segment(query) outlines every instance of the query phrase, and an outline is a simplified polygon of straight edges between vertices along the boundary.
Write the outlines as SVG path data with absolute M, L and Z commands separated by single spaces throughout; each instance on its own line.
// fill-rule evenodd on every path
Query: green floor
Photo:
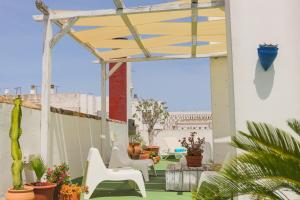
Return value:
M 173 159 L 168 159 L 167 161 L 163 160 L 159 162 L 156 166 L 157 173 L 158 177 L 154 177 L 150 172 L 150 181 L 145 183 L 146 190 L 147 196 L 146 200 L 191 200 L 191 192 L 165 192 L 165 172 L 166 166 L 170 163 L 178 162 Z M 128 200 L 143 199 L 140 194 L 138 190 L 135 190 L 131 188 L 127 181 L 123 182 L 117 182 L 107 181 L 100 184 L 94 192 L 91 199 L 96 200 L 101 200 L 105 199 L 110 200 Z

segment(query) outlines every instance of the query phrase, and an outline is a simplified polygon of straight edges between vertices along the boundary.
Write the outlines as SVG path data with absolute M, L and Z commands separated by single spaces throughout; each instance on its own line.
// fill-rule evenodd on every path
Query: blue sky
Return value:
M 34 0 L 0 0 L 0 70 L 0 94 L 3 94 L 4 88 L 9 88 L 13 92 L 15 87 L 21 86 L 23 93 L 28 93 L 31 84 L 41 85 L 41 74 L 43 27 L 41 23 L 34 22 L 32 19 L 32 14 L 39 14 L 35 7 Z M 210 92 L 210 80 L 209 63 L 208 59 L 194 59 L 192 60 L 158 61 L 152 62 L 141 62 L 132 64 L 132 72 L 134 88 L 139 97 L 160 99 L 167 102 L 170 111 L 195 111 L 204 110 L 206 111 L 211 109 Z M 59 92 L 73 92 L 88 93 L 98 95 L 100 94 L 100 70 L 99 66 L 91 63 L 95 58 L 88 52 L 66 35 L 53 50 L 53 83 L 59 86 Z M 115 8 L 111 0 L 46 0 L 44 2 L 52 9 L 96 9 Z M 133 0 L 126 0 L 126 6 L 133 6 L 149 4 L 149 1 Z M 159 3 L 164 2 L 163 0 L 151 0 L 151 3 Z

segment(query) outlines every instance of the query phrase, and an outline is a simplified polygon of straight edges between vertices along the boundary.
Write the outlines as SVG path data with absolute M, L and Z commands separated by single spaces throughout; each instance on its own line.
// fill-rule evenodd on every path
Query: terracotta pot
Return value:
M 72 195 L 66 195 L 60 194 L 59 200 L 80 200 L 80 194 L 74 193 L 70 194 Z
M 128 155 L 132 158 L 134 151 L 133 145 L 134 144 L 130 143 L 128 145 L 127 152 L 128 150 Z
M 57 185 L 54 183 L 33 183 L 31 186 L 34 188 L 35 200 L 53 200 L 54 195 L 54 191 L 55 191 Z
M 150 155 L 151 154 L 147 153 L 143 152 L 142 155 L 141 153 L 139 159 L 149 159 Z
M 161 147 L 157 146 L 146 146 L 145 150 L 146 149 L 148 151 L 150 151 L 156 153 L 157 156 L 159 152 L 159 148 Z
M 6 196 L 5 199 L 8 200 L 34 200 L 35 198 L 34 191 L 33 193 L 33 188 L 29 186 L 24 186 L 24 188 L 23 190 L 19 190 L 9 189 L 7 193 L 6 192 Z
M 202 165 L 202 160 L 203 156 L 201 155 L 197 156 L 186 156 L 187 166 L 190 167 L 201 167 Z
M 135 143 L 133 146 L 134 150 L 133 155 L 133 159 L 139 159 L 141 152 L 142 154 L 142 149 L 141 144 Z
M 160 156 L 156 156 L 152 158 L 155 165 L 156 164 L 160 161 Z

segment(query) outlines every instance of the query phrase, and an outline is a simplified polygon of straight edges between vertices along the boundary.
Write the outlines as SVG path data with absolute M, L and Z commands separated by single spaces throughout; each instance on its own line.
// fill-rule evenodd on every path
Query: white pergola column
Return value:
M 49 150 L 50 146 L 49 144 L 50 134 L 49 128 L 50 122 L 50 96 L 51 74 L 51 49 L 50 44 L 51 46 L 52 32 L 52 26 L 51 21 L 49 18 L 49 16 L 45 16 L 44 25 L 45 28 L 44 37 L 43 58 L 42 63 L 42 80 L 41 103 L 41 135 L 40 143 L 41 147 L 40 148 L 42 157 L 47 164 L 47 165 L 51 165 L 52 164 Z
M 104 146 L 103 141 L 106 137 L 107 128 L 107 124 L 106 117 L 107 119 L 106 100 L 106 78 L 107 74 L 106 66 L 106 62 L 102 61 L 101 62 L 101 135 L 100 139 L 101 149 L 102 155 L 103 153 L 103 149 L 105 145 Z M 102 157 L 104 156 L 103 154 Z
M 213 137 L 214 142 L 213 146 L 214 160 L 215 163 L 221 163 L 225 160 L 236 155 L 236 150 L 230 144 L 232 136 L 235 136 L 235 131 L 233 126 L 232 128 L 232 123 L 234 123 L 234 117 L 232 114 L 233 105 L 231 92 L 232 82 L 230 78 L 230 69 L 228 65 L 228 61 L 226 57 L 221 57 L 217 58 L 210 58 L 211 80 L 211 86 L 212 108 Z

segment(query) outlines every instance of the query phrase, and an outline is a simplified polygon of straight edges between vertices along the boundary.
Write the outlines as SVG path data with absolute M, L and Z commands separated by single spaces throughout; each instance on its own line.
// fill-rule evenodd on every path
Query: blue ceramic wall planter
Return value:
M 266 44 L 261 44 L 257 50 L 258 50 L 258 54 L 260 62 L 264 70 L 267 71 L 272 65 L 274 61 L 277 56 L 278 52 L 278 45 Z

